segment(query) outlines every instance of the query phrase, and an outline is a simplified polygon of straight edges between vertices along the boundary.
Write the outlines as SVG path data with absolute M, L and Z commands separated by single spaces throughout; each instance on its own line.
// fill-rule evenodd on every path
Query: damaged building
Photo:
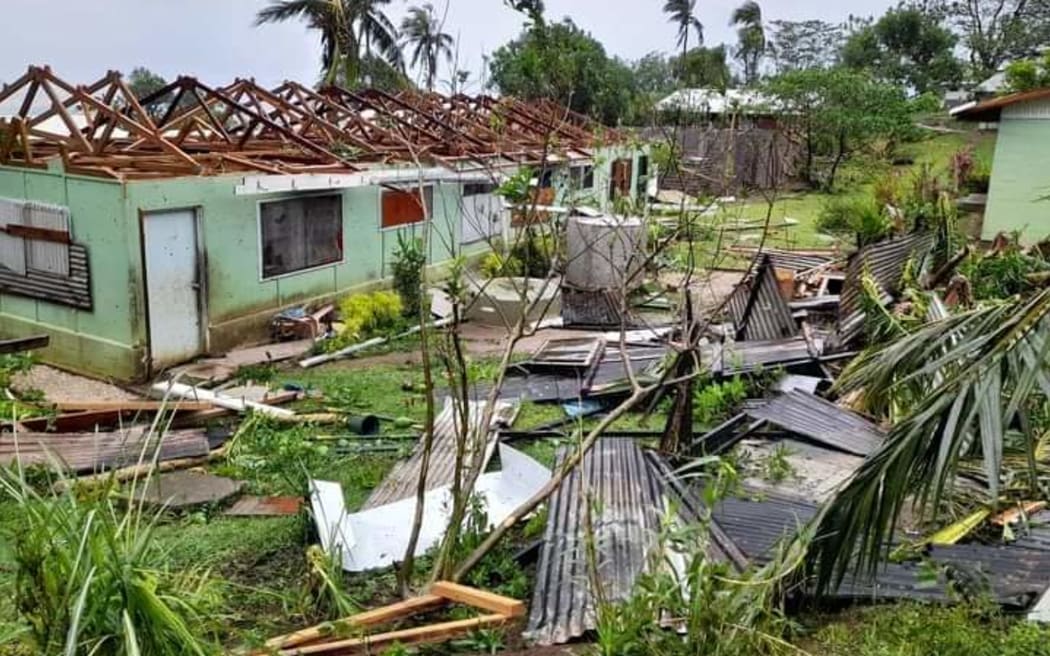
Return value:
M 600 208 L 645 186 L 646 153 L 610 129 L 599 132 L 590 120 L 550 103 L 408 92 L 396 96 L 375 90 L 315 89 L 290 81 L 268 90 L 247 79 L 216 89 L 187 76 L 150 95 L 137 99 L 117 72 L 86 86 L 68 84 L 46 68 L 34 67 L 0 92 L 0 102 L 17 110 L 0 121 L 0 332 L 8 336 L 50 335 L 41 359 L 75 371 L 126 380 L 141 379 L 192 358 L 260 340 L 274 314 L 284 308 L 324 301 L 387 280 L 400 238 L 422 236 L 429 225 L 429 263 L 436 267 L 459 255 L 485 252 L 490 241 L 514 229 L 495 185 L 524 166 L 543 172 L 535 180 L 544 201 L 557 202 L 572 190 Z

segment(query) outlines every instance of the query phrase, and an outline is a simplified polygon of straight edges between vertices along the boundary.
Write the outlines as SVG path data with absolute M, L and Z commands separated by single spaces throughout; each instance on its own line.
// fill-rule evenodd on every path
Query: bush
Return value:
M 400 298 L 403 305 L 400 311 L 406 317 L 418 317 L 423 300 L 422 295 L 422 284 L 423 268 L 426 264 L 426 255 L 423 250 L 423 243 L 421 239 L 408 237 L 399 232 L 398 237 L 398 245 L 394 255 L 394 261 L 392 265 L 393 285 Z
M 516 260 L 522 264 L 522 269 L 525 276 L 536 278 L 546 278 L 550 271 L 557 251 L 557 243 L 552 235 L 540 233 L 536 228 L 530 227 L 513 242 L 510 250 L 509 259 Z
M 102 654 L 107 656 L 208 654 L 216 651 L 207 640 L 209 621 L 220 601 L 215 581 L 202 573 L 168 571 L 167 553 L 153 536 L 161 511 L 147 511 L 140 502 L 117 501 L 113 490 L 105 489 L 82 500 L 69 488 L 57 497 L 40 495 L 20 474 L 0 470 L 0 496 L 20 507 L 16 519 L 4 531 L 15 579 L 14 593 L 19 619 L 25 625 L 36 654 Z
M 357 340 L 391 332 L 402 326 L 403 305 L 400 296 L 396 293 L 388 291 L 378 291 L 370 294 L 354 294 L 344 298 L 339 304 L 339 308 L 344 327 L 341 335 L 353 340 Z
M 871 196 L 862 197 L 834 197 L 825 202 L 820 211 L 816 224 L 819 231 L 835 234 L 856 234 L 860 246 L 885 238 L 893 231 L 893 223 L 885 212 Z
M 524 268 L 522 262 L 513 256 L 505 255 L 494 251 L 487 254 L 482 261 L 480 265 L 480 270 L 483 276 L 488 279 L 499 277 L 512 277 L 521 276 Z

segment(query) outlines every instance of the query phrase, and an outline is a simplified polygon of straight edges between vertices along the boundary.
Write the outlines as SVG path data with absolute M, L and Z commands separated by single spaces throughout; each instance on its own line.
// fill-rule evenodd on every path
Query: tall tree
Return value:
M 784 73 L 790 71 L 832 67 L 836 62 L 845 37 L 843 27 L 819 20 L 793 21 L 775 20 L 770 22 L 771 34 L 769 41 L 769 50 L 773 55 L 777 72 Z
M 736 51 L 736 55 L 740 60 L 744 70 L 745 82 L 749 85 L 754 84 L 758 77 L 760 62 L 767 49 L 765 30 L 763 23 L 761 7 L 755 0 L 748 0 L 734 10 L 731 19 L 731 25 L 737 27 L 738 43 Z
M 381 7 L 390 4 L 391 0 L 344 0 L 350 9 L 349 14 L 352 24 L 356 29 L 356 39 L 355 62 L 358 66 L 363 59 L 374 57 L 389 64 L 396 69 L 403 70 L 404 66 L 402 54 L 399 44 L 399 37 L 397 29 L 383 11 Z M 370 85 L 375 81 L 368 75 L 361 75 L 358 70 L 358 78 Z
M 144 67 L 139 67 L 133 68 L 128 77 L 128 85 L 134 94 L 140 98 L 163 88 L 167 83 L 163 77 L 155 73 Z
M 837 67 L 829 69 L 807 69 L 788 72 L 769 81 L 764 89 L 783 111 L 783 121 L 794 128 L 803 138 L 805 159 L 803 172 L 810 184 L 829 190 L 833 188 L 839 168 L 854 155 L 877 142 L 892 144 L 914 133 L 913 115 L 921 106 L 907 99 L 901 87 L 875 80 L 866 72 Z
M 640 92 L 648 94 L 666 94 L 671 92 L 675 86 L 674 67 L 665 55 L 659 52 L 650 52 L 632 64 L 635 85 Z
M 720 45 L 712 48 L 699 47 L 691 49 L 684 55 L 673 60 L 673 66 L 678 72 L 680 83 L 687 87 L 725 89 L 731 84 L 731 74 L 728 64 L 726 46 Z
M 953 53 L 958 37 L 939 24 L 936 16 L 916 8 L 901 8 L 890 10 L 874 23 L 862 27 L 850 35 L 842 49 L 842 63 L 848 67 L 869 70 L 876 78 L 905 86 L 919 93 L 941 90 L 956 86 L 962 78 L 962 66 Z
M 432 91 L 436 80 L 439 60 L 443 56 L 447 63 L 452 61 L 453 36 L 441 31 L 442 26 L 435 13 L 432 3 L 426 3 L 419 7 L 412 7 L 402 22 L 401 29 L 406 45 L 411 46 L 411 66 L 421 65 L 424 72 L 426 90 Z
M 368 79 L 362 79 L 362 61 L 377 55 L 395 69 L 404 69 L 396 29 L 381 9 L 381 5 L 389 4 L 390 0 L 272 0 L 271 4 L 259 11 L 255 20 L 256 26 L 293 20 L 305 21 L 309 29 L 320 32 L 322 48 L 321 64 L 323 84 L 341 83 L 346 86 L 355 86 Z
M 690 31 L 694 29 L 697 34 L 698 45 L 703 45 L 703 26 L 695 14 L 696 0 L 666 0 L 662 11 L 670 16 L 669 21 L 678 25 L 677 38 L 677 44 L 681 49 L 683 56 L 688 50 L 688 39 Z
M 490 84 L 503 94 L 529 98 L 550 98 L 578 112 L 590 115 L 606 124 L 617 124 L 626 117 L 634 91 L 634 82 L 629 68 L 619 60 L 609 57 L 600 43 L 567 18 L 557 23 L 531 22 L 517 38 L 494 51 L 489 62 Z
M 961 34 L 961 40 L 968 53 L 973 75 L 978 79 L 986 78 L 995 72 L 1007 61 L 1033 55 L 1050 41 L 1050 0 L 938 0 L 934 8 L 952 22 Z

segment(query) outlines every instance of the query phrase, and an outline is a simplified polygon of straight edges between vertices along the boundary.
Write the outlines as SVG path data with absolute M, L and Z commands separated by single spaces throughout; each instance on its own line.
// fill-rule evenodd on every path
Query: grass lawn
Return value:
M 837 246 L 849 246 L 836 236 L 820 233 L 816 225 L 820 211 L 829 198 L 836 196 L 857 196 L 870 193 L 873 183 L 879 176 L 894 173 L 903 181 L 924 165 L 932 166 L 934 173 L 946 175 L 952 154 L 966 146 L 972 147 L 978 160 L 991 162 L 996 134 L 969 130 L 961 133 L 937 134 L 917 142 L 904 144 L 898 148 L 898 156 L 911 159 L 913 163 L 897 166 L 867 161 L 853 161 L 844 166 L 837 183 L 838 191 L 834 194 L 817 191 L 785 191 L 769 197 L 756 193 L 735 203 L 729 203 L 712 222 L 712 235 L 698 243 L 698 255 L 700 264 L 724 267 L 738 267 L 747 263 L 745 258 L 727 256 L 722 252 L 716 257 L 720 230 L 722 250 L 728 245 L 757 246 L 762 232 L 755 230 L 738 232 L 724 229 L 739 224 L 762 222 L 769 216 L 771 229 L 766 240 L 767 245 L 780 248 L 833 248 Z

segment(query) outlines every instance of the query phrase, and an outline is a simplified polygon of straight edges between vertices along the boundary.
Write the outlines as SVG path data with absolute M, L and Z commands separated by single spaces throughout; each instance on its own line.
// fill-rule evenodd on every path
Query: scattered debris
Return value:
M 794 320 L 777 277 L 776 271 L 769 256 L 764 256 L 752 280 L 741 283 L 727 301 L 727 306 L 735 327 L 735 338 L 742 341 L 763 340 L 771 341 L 790 337 L 799 334 L 799 328 Z
M 295 515 L 299 513 L 303 503 L 302 497 L 288 496 L 264 497 L 260 496 L 242 496 L 234 502 L 234 504 L 223 513 L 228 516 L 240 517 L 275 516 L 286 516 Z
M 184 510 L 210 504 L 219 504 L 238 494 L 243 486 L 243 482 L 198 471 L 187 470 L 164 473 L 152 476 L 135 492 L 135 498 L 148 504 L 174 510 Z
M 296 415 L 293 411 L 249 400 L 215 392 L 203 388 L 172 381 L 155 383 L 151 388 L 151 392 L 155 395 L 166 399 L 170 396 L 197 401 L 202 401 L 210 402 L 219 407 L 243 413 L 249 410 L 277 419 L 291 419 Z
M 525 605 L 520 601 L 485 591 L 445 581 L 439 581 L 432 584 L 427 594 L 271 639 L 266 642 L 264 651 L 256 652 L 256 656 L 276 654 L 286 656 L 301 654 L 344 654 L 358 651 L 373 653 L 394 645 L 438 643 L 479 630 L 498 627 L 524 615 Z M 473 608 L 484 613 L 472 618 L 448 621 L 418 627 L 361 635 L 365 629 L 407 620 L 411 616 L 440 608 L 449 604 L 459 604 Z
M 461 408 L 450 398 L 446 398 L 443 408 L 434 421 L 434 435 L 427 476 L 427 491 L 452 485 L 455 475 L 456 446 Z M 420 471 L 423 461 L 423 444 L 419 443 L 409 458 L 396 464 L 381 483 L 372 492 L 362 507 L 368 509 L 416 496 Z M 482 467 L 488 464 L 495 449 L 498 436 L 497 429 L 501 426 L 509 426 L 517 408 L 515 403 L 500 401 L 492 414 L 492 425 L 485 427 L 480 426 L 487 406 L 486 402 L 471 402 L 467 408 L 469 427 L 467 434 L 467 445 L 483 444 Z M 471 456 L 469 452 L 465 458 L 468 462 Z
M 341 486 L 337 483 L 311 480 L 311 502 L 322 545 L 327 553 L 341 556 L 344 569 L 355 572 L 389 566 L 404 556 L 410 537 L 417 501 L 415 495 L 383 505 L 371 505 L 358 513 L 348 513 L 345 508 Z M 502 443 L 499 448 L 502 471 L 479 475 L 474 492 L 484 505 L 489 523 L 495 525 L 502 521 L 515 509 L 534 495 L 550 478 L 549 470 L 522 453 Z M 423 518 L 415 554 L 421 555 L 438 543 L 447 528 L 452 505 L 450 483 L 431 486 L 425 496 Z M 435 470 L 436 479 L 441 473 Z

